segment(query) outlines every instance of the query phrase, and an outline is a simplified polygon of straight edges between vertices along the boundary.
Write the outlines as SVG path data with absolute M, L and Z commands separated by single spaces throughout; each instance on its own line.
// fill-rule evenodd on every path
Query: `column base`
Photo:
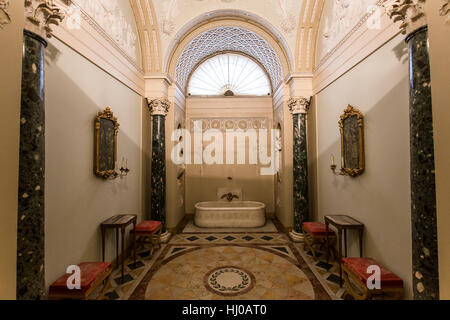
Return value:
M 304 242 L 304 235 L 302 233 L 298 233 L 294 231 L 291 231 L 289 234 L 289 236 L 293 242 L 302 243 Z
M 167 231 L 162 234 L 161 233 L 160 239 L 161 243 L 168 243 L 171 237 L 171 233 L 170 233 Z

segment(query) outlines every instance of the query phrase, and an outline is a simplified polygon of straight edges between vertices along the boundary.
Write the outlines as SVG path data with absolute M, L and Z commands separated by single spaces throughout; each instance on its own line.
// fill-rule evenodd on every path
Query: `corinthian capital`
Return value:
M 293 98 L 289 99 L 288 104 L 289 110 L 290 110 L 292 114 L 305 114 L 308 112 L 311 100 L 311 98 L 301 97 L 295 97 L 297 98 Z
M 168 99 L 164 98 L 154 98 L 152 99 L 147 99 L 148 107 L 152 115 L 161 115 L 166 116 L 169 111 L 170 107 L 170 102 Z
M 401 21 L 402 23 L 400 27 L 403 34 L 409 34 L 415 30 L 427 24 L 425 12 L 425 4 L 426 0 L 386 0 L 383 4 L 389 17 L 395 22 Z
M 51 38 L 53 31 L 51 28 L 52 25 L 60 25 L 58 24 L 64 20 L 64 14 L 61 8 L 54 4 L 53 0 L 25 0 L 25 29 L 35 33 L 41 36 Z

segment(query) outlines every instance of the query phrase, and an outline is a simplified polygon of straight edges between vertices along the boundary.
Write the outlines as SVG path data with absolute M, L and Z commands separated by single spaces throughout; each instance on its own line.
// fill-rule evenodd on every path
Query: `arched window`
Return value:
M 227 53 L 214 56 L 205 61 L 193 72 L 188 85 L 188 95 L 209 95 L 240 96 L 245 95 L 264 96 L 271 95 L 271 86 L 269 78 L 263 68 L 257 63 L 251 59 L 243 55 L 231 53 Z

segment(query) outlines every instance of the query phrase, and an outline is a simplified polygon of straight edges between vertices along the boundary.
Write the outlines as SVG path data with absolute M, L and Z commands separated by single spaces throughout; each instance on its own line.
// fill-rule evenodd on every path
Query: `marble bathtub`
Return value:
M 212 201 L 210 202 L 200 202 L 195 205 L 195 213 L 194 222 L 197 227 L 208 228 L 255 228 L 264 226 L 266 222 L 265 211 L 266 206 L 263 202 L 249 201 L 235 201 L 231 202 L 219 201 Z

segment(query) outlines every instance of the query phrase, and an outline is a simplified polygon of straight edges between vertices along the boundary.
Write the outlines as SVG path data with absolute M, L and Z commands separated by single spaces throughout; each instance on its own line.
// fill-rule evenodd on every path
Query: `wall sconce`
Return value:
M 337 166 L 335 163 L 335 159 L 333 154 L 331 154 L 331 164 L 330 169 L 331 167 L 332 173 L 336 176 L 349 176 L 348 172 L 347 174 L 342 168 L 339 172 L 336 172 Z
M 120 169 L 119 168 L 120 172 L 120 177 L 124 177 L 127 176 L 130 171 L 130 169 L 128 167 L 128 159 L 126 159 L 126 163 L 124 167 L 125 158 L 123 156 L 122 161 L 122 165 Z

